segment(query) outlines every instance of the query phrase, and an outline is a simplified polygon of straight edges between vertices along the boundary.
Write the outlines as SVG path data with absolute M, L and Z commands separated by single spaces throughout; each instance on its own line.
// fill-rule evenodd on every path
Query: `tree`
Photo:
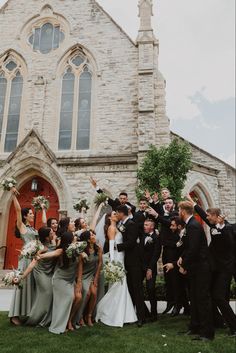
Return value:
M 136 192 L 138 199 L 144 194 L 145 189 L 147 189 L 152 193 L 160 190 L 161 188 L 166 187 L 170 190 L 172 197 L 177 201 L 181 201 L 181 193 L 184 187 L 188 171 L 192 168 L 191 157 L 191 150 L 190 146 L 187 142 L 183 142 L 177 138 L 174 138 L 168 146 L 163 146 L 159 148 L 151 145 L 149 150 L 146 154 L 137 174 L 138 180 L 138 185 Z

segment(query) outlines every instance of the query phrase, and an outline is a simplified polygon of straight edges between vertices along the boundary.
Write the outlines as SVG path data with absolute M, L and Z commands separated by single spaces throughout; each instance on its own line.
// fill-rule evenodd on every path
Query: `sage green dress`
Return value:
M 52 317 L 51 324 L 49 328 L 49 332 L 56 334 L 60 334 L 65 332 L 69 318 L 72 306 L 74 299 L 75 279 L 78 262 L 71 259 L 70 258 L 68 267 L 61 267 L 59 263 L 61 262 L 59 258 L 58 264 L 56 268 L 52 279 L 53 293 L 53 300 Z
M 25 325 L 35 326 L 39 326 L 44 327 L 49 325 L 51 321 L 52 311 L 53 292 L 52 283 L 52 279 L 55 267 L 56 262 L 55 258 L 53 259 L 46 259 L 39 261 L 33 270 L 33 275 L 35 280 L 36 286 L 36 290 L 35 297 L 32 308 L 27 321 Z M 54 251 L 57 247 L 49 244 L 44 244 L 48 247 L 48 252 Z
M 32 307 L 35 293 L 35 284 L 32 272 L 22 282 L 22 287 L 15 286 L 8 316 L 11 318 L 14 317 L 28 317 Z M 26 234 L 22 234 L 20 235 L 23 242 L 23 246 L 33 240 L 38 239 L 38 232 L 32 227 L 26 226 L 27 230 Z M 31 262 L 31 259 L 21 258 L 23 259 L 19 259 L 18 265 L 18 269 L 24 272 L 28 266 Z
M 93 282 L 97 269 L 99 257 L 98 254 L 89 254 L 88 260 L 83 264 L 82 286 L 82 301 L 80 307 L 80 308 L 76 317 L 76 322 L 79 323 L 79 322 L 83 316 L 84 311 L 87 304 L 87 299 L 88 301 L 87 295 L 89 291 L 91 283 Z

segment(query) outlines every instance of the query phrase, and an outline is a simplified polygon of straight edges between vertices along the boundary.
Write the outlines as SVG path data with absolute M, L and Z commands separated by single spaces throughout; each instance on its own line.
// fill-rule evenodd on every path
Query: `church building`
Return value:
M 87 198 L 93 212 L 96 193 L 89 181 L 90 175 L 98 180 L 100 187 L 105 188 L 114 197 L 121 191 L 127 190 L 131 202 L 136 204 L 135 189 L 137 182 L 136 174 L 139 164 L 151 143 L 157 146 L 167 145 L 175 135 L 170 131 L 168 118 L 166 114 L 165 88 L 166 83 L 158 65 L 159 49 L 159 42 L 153 31 L 151 20 L 153 14 L 152 0 L 136 0 L 139 11 L 140 25 L 136 41 L 132 40 L 101 6 L 94 0 L 8 0 L 0 10 L 0 181 L 8 177 L 15 177 L 20 192 L 19 201 L 22 207 L 30 207 L 33 196 L 42 195 L 49 197 L 50 205 L 48 216 L 59 217 L 63 215 L 77 216 L 73 206 L 78 199 Z M 235 199 L 235 169 L 229 165 L 191 143 L 193 168 L 189 173 L 184 192 L 192 192 L 197 196 L 204 208 L 211 206 L 220 206 L 225 212 L 229 212 L 228 220 L 234 221 Z M 12 201 L 11 193 L 0 189 L 0 268 L 11 268 L 16 262 L 21 242 L 14 235 L 16 217 Z M 36 227 L 40 225 L 41 214 L 37 214 Z

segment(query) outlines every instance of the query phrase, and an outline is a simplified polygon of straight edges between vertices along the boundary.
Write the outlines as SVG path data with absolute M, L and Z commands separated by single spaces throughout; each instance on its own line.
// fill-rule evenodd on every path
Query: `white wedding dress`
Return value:
M 132 323 L 137 321 L 137 317 L 134 308 L 128 289 L 126 277 L 125 277 L 122 282 L 117 282 L 112 285 L 109 289 L 105 296 L 99 302 L 97 307 L 96 322 L 100 321 L 108 326 L 121 327 L 126 323 Z M 119 252 L 116 250 L 114 250 L 114 241 L 117 244 L 122 243 L 122 235 L 119 231 L 116 235 L 115 240 L 109 240 L 110 256 L 110 261 L 118 261 L 124 265 L 124 252 Z

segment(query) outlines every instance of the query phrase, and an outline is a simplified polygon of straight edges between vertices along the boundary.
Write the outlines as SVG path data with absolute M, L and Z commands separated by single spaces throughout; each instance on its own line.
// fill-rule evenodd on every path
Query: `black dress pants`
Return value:
M 128 288 L 133 304 L 136 308 L 138 320 L 144 321 L 145 319 L 145 311 L 144 298 L 143 283 L 142 279 L 143 279 L 142 273 L 142 269 L 136 266 L 128 266 L 126 267 L 127 273 L 127 282 Z

